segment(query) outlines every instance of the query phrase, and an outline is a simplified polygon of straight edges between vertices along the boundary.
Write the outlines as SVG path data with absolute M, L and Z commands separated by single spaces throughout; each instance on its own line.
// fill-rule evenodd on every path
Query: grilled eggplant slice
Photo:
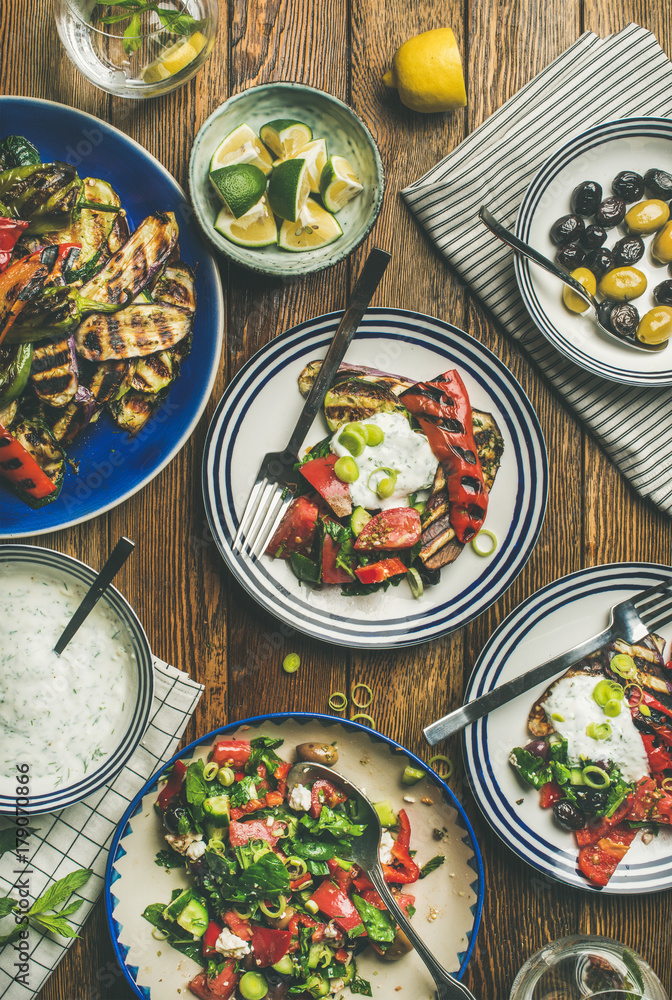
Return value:
M 364 419 L 380 412 L 395 412 L 406 413 L 405 408 L 388 386 L 379 382 L 371 382 L 357 378 L 338 382 L 327 392 L 324 402 L 324 413 L 331 432 L 350 422 Z
M 132 389 L 139 392 L 152 394 L 160 392 L 168 387 L 174 378 L 176 363 L 175 359 L 169 351 L 164 351 L 139 359 L 131 384 Z
M 45 244 L 81 243 L 81 251 L 77 264 L 79 270 L 104 248 L 104 252 L 98 262 L 98 266 L 102 266 L 104 260 L 109 254 L 106 244 L 115 225 L 117 217 L 112 211 L 100 212 L 83 207 L 67 225 L 57 230 L 45 232 L 38 237 L 30 236 L 24 238 L 24 244 L 30 252 Z M 84 194 L 87 201 L 107 205 L 120 206 L 119 196 L 107 182 L 94 178 L 85 178 L 83 182 L 84 186 Z
M 90 314 L 78 327 L 75 335 L 77 352 L 89 361 L 101 361 L 124 358 L 141 357 L 172 347 L 190 333 L 193 323 L 193 314 L 177 307 L 155 303 L 146 305 L 132 305 L 113 314 Z
M 120 400 L 107 404 L 117 425 L 131 435 L 135 435 L 143 428 L 158 406 L 161 400 L 160 396 L 130 390 Z
M 95 401 L 99 405 L 119 399 L 130 389 L 137 361 L 129 360 L 108 361 L 102 362 L 91 368 L 89 372 L 82 372 L 82 379 L 90 391 Z
M 394 375 L 375 369 L 364 366 L 358 366 L 342 362 L 332 382 L 332 387 L 343 381 L 355 378 L 365 381 L 386 386 L 396 395 L 413 385 L 413 381 L 403 376 Z M 316 360 L 309 363 L 300 373 L 298 381 L 299 389 L 302 395 L 307 396 L 322 366 L 322 360 Z
M 169 256 L 177 240 L 178 227 L 173 213 L 158 212 L 143 221 L 128 240 L 81 289 L 82 296 L 103 303 L 119 303 L 125 300 L 132 301 L 154 278 Z
M 165 303 L 195 313 L 196 305 L 195 285 L 193 271 L 183 261 L 176 264 L 169 264 L 158 278 L 153 290 L 153 297 L 155 301 Z
M 33 389 L 40 400 L 55 408 L 64 407 L 70 403 L 78 388 L 77 366 L 72 339 L 65 337 L 34 348 L 30 380 Z

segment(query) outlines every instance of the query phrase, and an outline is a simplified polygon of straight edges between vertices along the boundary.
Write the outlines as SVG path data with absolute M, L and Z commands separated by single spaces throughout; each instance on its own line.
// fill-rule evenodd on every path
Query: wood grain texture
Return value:
M 421 0 L 232 0 L 221 4 L 219 33 L 213 54 L 201 73 L 181 90 L 158 100 L 128 103 L 95 90 L 73 69 L 60 46 L 47 0 L 10 0 L 0 6 L 0 91 L 63 102 L 107 120 L 144 145 L 185 185 L 192 137 L 208 115 L 231 94 L 265 81 L 298 80 L 320 87 L 349 102 L 367 124 L 379 145 L 388 184 L 381 214 L 365 245 L 346 263 L 306 280 L 265 280 L 224 263 L 221 267 L 226 317 L 223 363 L 206 413 L 184 450 L 143 492 L 108 515 L 35 541 L 67 552 L 97 566 L 122 532 L 136 539 L 138 548 L 117 582 L 137 610 L 157 654 L 185 669 L 208 686 L 184 740 L 238 718 L 277 710 L 327 711 L 329 693 L 366 682 L 376 694 L 369 710 L 381 731 L 429 758 L 421 733 L 423 725 L 460 703 L 470 673 L 486 640 L 508 613 L 539 587 L 582 566 L 625 560 L 671 561 L 672 522 L 640 499 L 547 382 L 435 252 L 405 206 L 398 192 L 451 150 L 586 29 L 605 35 L 634 20 L 654 31 L 666 53 L 672 55 L 672 7 L 668 0 Z M 200 490 L 200 470 L 206 427 L 226 384 L 254 352 L 291 325 L 342 306 L 369 247 L 375 243 L 393 252 L 393 260 L 373 303 L 430 313 L 463 327 L 500 357 L 525 389 L 539 417 L 549 452 L 550 490 L 548 510 L 536 549 L 516 581 L 494 606 L 464 628 L 415 650 L 351 653 L 292 633 L 258 608 L 225 571 L 208 531 Z M 515 973 L 530 953 L 556 937 L 578 931 L 615 937 L 647 955 L 671 993 L 672 892 L 632 900 L 585 894 L 551 882 L 514 857 L 482 819 L 463 775 L 459 738 L 442 747 L 456 764 L 451 784 L 474 824 L 486 865 L 486 896 L 483 923 L 465 980 L 479 999 L 506 1000 Z M 418 31 L 451 24 L 463 56 L 470 106 L 452 114 L 423 116 L 410 113 L 381 82 L 397 46 Z M 98 906 L 83 933 L 42 992 L 40 1000 L 132 1000 L 109 943 L 102 906 Z M 284 675 L 280 665 L 287 652 L 298 652 L 303 665 L 296 675 Z

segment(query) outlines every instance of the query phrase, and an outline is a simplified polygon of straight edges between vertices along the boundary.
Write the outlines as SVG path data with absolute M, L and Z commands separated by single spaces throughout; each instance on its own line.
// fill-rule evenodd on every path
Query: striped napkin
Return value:
M 484 202 L 507 228 L 513 229 L 520 204 L 535 173 L 555 150 L 576 135 L 604 121 L 637 116 L 672 117 L 672 65 L 652 34 L 634 23 L 604 40 L 588 31 L 429 172 L 401 193 L 442 254 L 470 285 L 505 328 L 518 341 L 591 430 L 636 490 L 667 513 L 672 515 L 672 389 L 616 386 L 572 364 L 541 335 L 527 312 L 518 291 L 513 264 L 513 252 L 498 241 L 477 219 L 478 209 Z
M 203 686 L 190 679 L 187 674 L 160 660 L 154 659 L 155 693 L 150 724 L 140 745 L 126 766 L 109 785 L 82 801 L 57 813 L 34 816 L 29 824 L 39 832 L 29 838 L 28 868 L 13 851 L 0 856 L 0 897 L 11 895 L 19 899 L 21 886 L 26 884 L 31 902 L 51 883 L 80 868 L 91 868 L 94 873 L 76 895 L 85 901 L 69 920 L 80 930 L 103 889 L 105 867 L 113 834 L 129 803 L 151 775 L 175 753 L 180 739 L 203 691 Z M 19 950 L 17 941 L 0 947 L 0 999 L 5 1000 L 28 1000 L 37 994 L 64 955 L 72 940 L 42 934 L 30 929 L 26 951 Z M 118 970 L 102 969 L 108 979 L 120 974 Z M 72 983 L 73 996 L 79 993 L 77 984 Z M 10 824 L 3 817 L 1 830 Z

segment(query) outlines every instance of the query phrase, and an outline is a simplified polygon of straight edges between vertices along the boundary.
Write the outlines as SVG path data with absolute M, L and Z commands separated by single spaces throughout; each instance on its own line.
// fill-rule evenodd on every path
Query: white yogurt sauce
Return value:
M 385 435 L 383 442 L 376 446 L 366 446 L 363 452 L 354 458 L 359 471 L 359 478 L 350 484 L 350 494 L 354 506 L 361 506 L 368 509 L 388 509 L 408 505 L 400 501 L 406 501 L 409 495 L 431 487 L 438 463 L 424 434 L 412 430 L 405 416 L 400 413 L 378 413 L 358 423 L 376 425 L 382 429 Z M 394 469 L 397 473 L 396 491 L 388 498 L 382 499 L 368 485 L 370 475 L 382 467 Z M 340 457 L 353 457 L 350 452 L 337 441 L 344 428 L 339 428 L 331 440 L 331 450 Z
M 568 741 L 568 756 L 571 764 L 580 764 L 583 759 L 610 761 L 618 766 L 626 781 L 635 781 L 649 773 L 648 761 L 640 735 L 633 722 L 628 706 L 622 702 L 622 710 L 618 716 L 608 718 L 592 696 L 601 676 L 579 675 L 561 678 L 555 685 L 543 705 L 545 711 L 554 729 Z M 586 734 L 586 728 L 592 723 L 606 723 L 611 726 L 611 734 L 606 739 L 596 740 Z
M 30 795 L 45 794 L 61 786 L 70 786 L 102 766 L 124 736 L 137 696 L 137 672 L 130 634 L 103 597 L 59 658 L 52 648 L 84 595 L 87 587 L 68 575 L 18 564 L 8 564 L 0 569 L 0 776 L 15 785 L 13 777 L 17 763 L 27 763 L 30 768 Z

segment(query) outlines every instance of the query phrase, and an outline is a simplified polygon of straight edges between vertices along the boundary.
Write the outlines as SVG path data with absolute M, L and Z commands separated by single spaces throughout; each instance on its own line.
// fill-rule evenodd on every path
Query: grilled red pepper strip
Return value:
M 8 267 L 11 257 L 12 252 L 16 243 L 23 232 L 29 226 L 29 221 L 17 220 L 4 217 L 0 217 L 0 273 Z
M 16 262 L 0 275 L 0 345 L 12 325 L 29 300 L 41 290 L 45 280 L 52 270 L 57 254 L 56 248 L 48 247 Z
M 472 410 L 466 388 L 458 372 L 452 370 L 427 383 L 420 382 L 401 393 L 399 398 L 411 414 L 418 420 L 434 454 L 444 468 L 450 506 L 449 517 L 459 542 L 466 543 L 478 533 L 484 521 L 488 504 L 488 496 L 473 435 Z
M 394 859 L 402 867 L 395 867 L 391 865 L 381 864 L 386 882 L 397 884 L 411 884 L 419 879 L 420 869 L 411 857 L 409 852 L 410 844 L 410 823 L 406 811 L 402 809 L 398 812 L 399 828 L 399 833 L 391 851 Z
M 0 423 L 0 474 L 34 500 L 42 500 L 58 490 L 58 486 L 42 469 L 33 457 L 11 434 L 4 426 Z

